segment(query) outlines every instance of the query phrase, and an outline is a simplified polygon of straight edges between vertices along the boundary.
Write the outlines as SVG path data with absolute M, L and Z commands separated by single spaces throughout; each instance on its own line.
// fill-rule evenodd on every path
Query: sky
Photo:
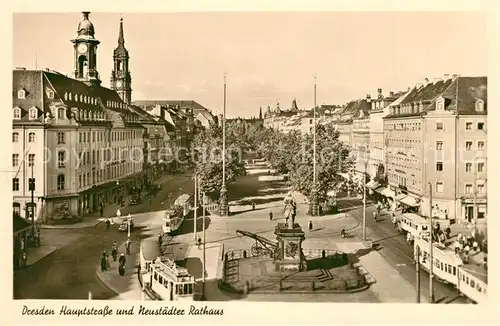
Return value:
M 382 88 L 385 95 L 392 91 L 404 90 L 427 78 L 441 77 L 445 74 L 468 76 L 487 75 L 487 39 L 485 13 L 477 12 L 290 12 L 122 13 L 97 13 L 90 14 L 90 21 L 95 25 L 95 36 L 101 43 L 98 48 L 97 67 L 104 85 L 109 87 L 113 50 L 117 45 L 120 15 L 124 21 L 125 46 L 129 50 L 133 100 L 194 100 L 216 113 L 222 112 L 224 73 L 227 81 L 227 117 L 257 116 L 261 106 L 264 112 L 268 105 L 275 106 L 278 101 L 282 109 L 289 109 L 295 97 L 300 108 L 310 109 L 314 102 L 314 76 L 317 76 L 317 104 L 344 104 L 352 100 L 376 95 L 378 88 Z M 77 24 L 82 20 L 82 13 L 16 13 L 13 17 L 13 68 L 42 69 L 48 68 L 71 76 L 74 68 L 74 50 L 70 40 L 76 37 Z

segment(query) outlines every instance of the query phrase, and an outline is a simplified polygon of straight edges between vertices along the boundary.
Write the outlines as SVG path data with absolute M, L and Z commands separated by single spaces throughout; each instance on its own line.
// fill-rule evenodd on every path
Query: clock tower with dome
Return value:
M 74 44 L 75 62 L 75 66 L 74 75 L 75 79 L 81 80 L 90 86 L 95 85 L 99 86 L 101 83 L 97 69 L 97 46 L 101 43 L 94 38 L 95 32 L 94 25 L 90 22 L 89 17 L 90 12 L 83 12 L 83 20 L 78 24 L 77 37 L 70 41 Z
M 131 95 L 132 91 L 131 86 L 131 77 L 129 69 L 129 55 L 127 50 L 124 45 L 123 20 L 121 17 L 120 21 L 118 45 L 113 54 L 114 68 L 111 73 L 110 84 L 111 82 L 111 89 L 116 91 L 125 103 L 130 104 L 131 102 Z

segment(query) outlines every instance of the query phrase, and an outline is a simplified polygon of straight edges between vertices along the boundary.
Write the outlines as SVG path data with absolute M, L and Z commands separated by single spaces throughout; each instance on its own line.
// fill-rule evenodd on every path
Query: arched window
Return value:
M 65 178 L 64 174 L 59 174 L 57 178 L 57 190 L 64 190 L 65 188 Z
M 13 109 L 13 118 L 16 119 L 20 119 L 21 117 L 21 109 L 17 107 Z
M 33 143 L 31 142 L 35 142 L 35 134 L 34 132 L 30 132 L 28 135 L 28 142 Z
M 34 107 L 29 110 L 29 116 L 30 120 L 37 119 L 38 115 L 38 111 L 36 107 L 35 109 Z
M 68 99 L 68 94 L 66 91 L 64 95 L 64 100 L 67 101 Z
M 71 101 L 73 100 L 73 97 L 71 93 L 69 93 L 68 97 L 70 102 Z
M 58 111 L 58 117 L 56 118 L 61 119 L 65 119 L 65 112 L 66 114 L 65 110 L 66 112 L 65 108 L 59 107 L 57 113 Z
M 19 100 L 20 99 L 25 99 L 26 93 L 24 89 L 20 89 L 22 90 L 19 90 L 17 94 Z
M 436 104 L 436 109 L 437 111 L 441 111 L 444 110 L 444 98 L 441 97 L 437 99 Z

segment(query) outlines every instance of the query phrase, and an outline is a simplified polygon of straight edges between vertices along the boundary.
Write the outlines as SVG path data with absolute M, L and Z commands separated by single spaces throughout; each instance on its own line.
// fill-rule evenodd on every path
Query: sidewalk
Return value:
M 389 264 L 377 251 L 372 250 L 367 253 L 358 257 L 360 265 L 362 265 L 375 281 L 370 287 L 370 290 L 376 294 L 382 303 L 415 303 L 416 290 L 408 281 L 404 279 L 398 271 L 391 266 Z M 337 249 L 345 252 L 350 253 L 367 248 L 360 242 L 346 242 L 344 243 L 337 243 Z M 422 298 L 422 303 L 427 303 L 426 299 Z
M 116 263 L 112 258 L 110 254 L 110 268 L 106 271 L 101 271 L 100 266 L 100 262 L 98 262 L 96 274 L 98 279 L 108 288 L 117 294 L 116 300 L 142 300 L 142 290 L 141 285 L 138 279 L 137 271 L 137 267 L 140 263 L 139 252 L 140 254 L 140 244 L 132 241 L 131 246 L 131 255 L 125 255 L 126 259 L 125 268 L 125 275 L 121 277 L 118 273 L 118 265 L 119 267 L 118 259 L 121 253 L 126 253 L 125 242 L 118 247 L 118 257 Z M 144 299 L 150 300 L 148 296 L 144 294 Z
M 34 264 L 52 253 L 58 249 L 57 247 L 53 246 L 46 245 L 42 245 L 42 246 L 34 248 L 29 248 L 26 252 L 27 259 L 26 263 L 26 267 Z

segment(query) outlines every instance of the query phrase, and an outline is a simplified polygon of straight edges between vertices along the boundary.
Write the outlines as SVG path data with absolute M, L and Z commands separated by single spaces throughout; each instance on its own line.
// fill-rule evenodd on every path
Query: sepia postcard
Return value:
M 394 3 L 375 1 L 321 3 L 259 4 L 214 3 L 212 8 L 146 3 L 71 5 L 49 1 L 47 9 L 39 4 L 19 4 L 3 16 L 12 28 L 2 81 L 5 98 L 3 114 L 2 201 L 5 217 L 3 226 L 4 252 L 13 250 L 2 270 L 4 295 L 2 324 L 316 324 L 499 323 L 493 307 L 499 293 L 493 276 L 498 265 L 497 226 L 495 151 L 496 108 L 497 92 L 488 94 L 489 82 L 498 90 L 495 64 L 493 2 L 471 1 L 461 4 L 448 1 Z

